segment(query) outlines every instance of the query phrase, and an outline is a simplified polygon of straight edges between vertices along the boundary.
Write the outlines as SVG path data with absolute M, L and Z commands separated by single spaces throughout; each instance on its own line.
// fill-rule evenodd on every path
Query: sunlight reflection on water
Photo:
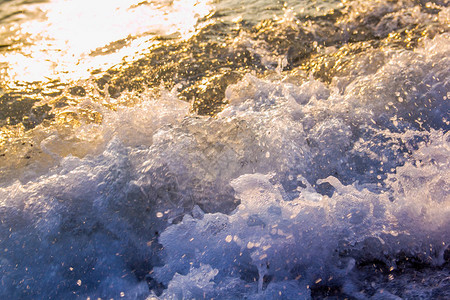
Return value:
M 124 0 L 93 1 L 89 0 L 70 1 L 66 0 L 54 0 L 47 3 L 37 3 L 37 10 L 44 14 L 45 18 L 26 18 L 12 26 L 0 26 L 0 37 L 4 31 L 14 31 L 8 42 L 12 44 L 22 43 L 19 51 L 8 51 L 0 54 L 0 60 L 7 62 L 6 81 L 37 81 L 46 78 L 68 80 L 88 76 L 90 72 L 96 69 L 103 69 L 118 63 L 125 57 L 134 55 L 147 46 L 154 42 L 154 38 L 160 36 L 167 37 L 188 38 L 194 33 L 197 20 L 211 12 L 210 0 L 158 0 L 154 1 Z

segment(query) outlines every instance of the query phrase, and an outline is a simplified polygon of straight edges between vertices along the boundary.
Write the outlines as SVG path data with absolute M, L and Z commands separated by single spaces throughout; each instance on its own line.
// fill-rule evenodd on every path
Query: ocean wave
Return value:
M 242 49 L 262 60 L 254 70 L 242 68 L 245 64 L 229 65 L 241 74 L 223 84 L 223 99 L 213 115 L 201 115 L 195 111 L 195 100 L 184 101 L 184 81 L 175 79 L 154 89 L 149 87 L 134 90 L 125 86 L 116 96 L 108 95 L 108 86 L 117 84 L 113 75 L 101 90 L 97 78 L 82 82 L 85 93 L 72 93 L 74 100 L 60 105 L 51 97 L 53 121 L 39 124 L 25 132 L 4 155 L 0 191 L 0 297 L 5 298 L 56 298 L 196 299 L 317 299 L 342 296 L 356 299 L 443 298 L 448 297 L 449 227 L 449 77 L 449 35 L 442 26 L 448 19 L 448 9 L 438 2 L 422 5 L 415 2 L 352 1 L 331 19 L 322 19 L 340 30 L 339 41 L 325 39 L 320 16 L 316 23 L 298 22 L 287 13 L 284 20 L 258 25 L 259 33 L 244 30 L 233 37 L 232 51 Z M 272 32 L 303 32 L 305 28 L 316 43 L 303 58 L 296 58 L 291 44 L 280 44 L 276 52 Z M 420 20 L 432 34 L 406 40 L 395 35 L 413 31 Z M 366 32 L 355 33 L 361 23 L 366 25 Z M 196 77 L 192 86 L 202 87 Z

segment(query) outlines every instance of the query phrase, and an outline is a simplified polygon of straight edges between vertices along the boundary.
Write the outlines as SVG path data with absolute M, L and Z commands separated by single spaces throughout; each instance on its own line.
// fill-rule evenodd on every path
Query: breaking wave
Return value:
M 19 144 L 16 155 L 6 152 L 0 189 L 0 294 L 2 298 L 44 298 L 207 299 L 318 299 L 343 296 L 358 299 L 442 299 L 449 297 L 448 269 L 450 256 L 449 123 L 450 35 L 443 29 L 450 14 L 445 2 L 421 7 L 413 1 L 379 1 L 372 7 L 372 2 L 352 1 L 336 24 L 351 31 L 363 19 L 374 40 L 384 45 L 361 46 L 353 52 L 346 43 L 322 46 L 306 63 L 296 65 L 291 52 L 275 53 L 269 42 L 255 39 L 249 32 L 236 35 L 233 47 L 243 47 L 260 58 L 260 67 L 267 71 L 263 76 L 255 70 L 247 70 L 224 86 L 223 105 L 211 116 L 202 115 L 192 110 L 195 100 L 183 101 L 183 82 L 137 92 L 124 89 L 117 97 L 97 93 L 101 100 L 81 94 L 77 103 L 53 108 L 55 123 L 37 125 L 25 134 L 27 143 Z M 416 41 L 417 45 L 398 45 L 388 36 L 421 20 L 438 28 L 433 35 Z M 317 43 L 324 32 L 316 24 L 309 28 Z M 296 26 L 289 12 L 284 15 L 284 25 Z M 20 163 L 23 153 L 30 155 L 26 163 Z

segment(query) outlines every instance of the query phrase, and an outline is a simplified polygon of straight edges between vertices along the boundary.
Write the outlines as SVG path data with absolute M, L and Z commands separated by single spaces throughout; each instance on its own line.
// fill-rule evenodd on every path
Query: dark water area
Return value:
M 225 0 L 20 1 L 0 1 L 0 299 L 450 299 L 449 263 L 450 255 L 450 173 L 449 164 L 450 9 L 448 1 L 390 0 L 311 1 Z

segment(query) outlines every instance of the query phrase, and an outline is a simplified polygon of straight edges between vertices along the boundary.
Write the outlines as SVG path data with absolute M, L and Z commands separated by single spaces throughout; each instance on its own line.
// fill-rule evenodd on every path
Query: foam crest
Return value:
M 232 284 L 240 283 L 239 291 L 250 286 L 258 291 L 257 297 L 271 297 L 273 290 L 292 296 L 293 291 L 297 291 L 296 297 L 309 299 L 309 287 L 323 284 L 348 286 L 357 285 L 349 274 L 355 271 L 355 260 L 360 263 L 377 259 L 395 268 L 396 256 L 403 252 L 412 255 L 424 255 L 423 259 L 438 265 L 443 263 L 441 255 L 449 243 L 447 209 L 450 200 L 448 196 L 431 205 L 442 213 L 423 214 L 423 207 L 430 205 L 422 193 L 429 190 L 429 184 L 436 180 L 430 176 L 424 180 L 423 169 L 415 173 L 409 172 L 406 180 L 404 174 L 411 166 L 398 167 L 397 174 L 391 176 L 404 184 L 414 178 L 423 182 L 411 194 L 402 190 L 394 190 L 398 195 L 393 203 L 387 193 L 373 193 L 361 186 L 355 185 L 344 186 L 334 177 L 324 179 L 337 190 L 331 198 L 318 194 L 310 187 L 301 188 L 300 197 L 291 201 L 283 201 L 283 186 L 271 183 L 272 176 L 259 174 L 241 176 L 231 183 L 241 203 L 230 216 L 218 213 L 201 215 L 199 220 L 186 215 L 180 224 L 170 226 L 164 231 L 159 240 L 163 244 L 165 253 L 164 266 L 155 269 L 155 278 L 165 283 L 176 282 L 180 275 L 187 273 L 190 267 L 203 263 L 217 270 L 214 282 L 219 286 L 230 282 L 229 277 L 236 277 Z M 225 297 L 216 289 L 216 294 L 207 292 L 208 297 Z M 414 213 L 419 205 L 422 209 L 422 218 Z M 238 292 L 230 296 L 240 298 L 248 295 Z M 254 279 L 243 276 L 253 269 Z M 428 226 L 430 221 L 441 226 Z M 435 145 L 422 147 L 426 151 Z M 230 293 L 231 287 L 225 292 Z
M 250 74 L 227 88 L 226 95 L 229 105 L 215 117 L 203 117 L 189 114 L 189 105 L 178 100 L 174 93 L 163 92 L 156 100 L 145 93 L 134 107 L 118 105 L 113 109 L 102 108 L 103 121 L 99 124 L 79 123 L 73 131 L 42 130 L 41 148 L 58 163 L 26 180 L 5 184 L 0 189 L 1 283 L 0 297 L 31 298 L 35 295 L 52 298 L 89 297 L 119 297 L 123 293 L 132 298 L 156 297 L 167 298 L 263 298 L 308 299 L 322 287 L 337 286 L 347 295 L 360 299 L 378 295 L 380 291 L 364 292 L 366 277 L 359 277 L 361 268 L 377 263 L 395 271 L 403 258 L 412 259 L 425 265 L 443 268 L 448 261 L 445 254 L 449 244 L 449 166 L 448 99 L 448 34 L 443 32 L 414 51 L 394 49 L 374 49 L 354 60 L 359 72 L 338 73 L 329 84 L 308 77 L 294 83 L 288 78 L 277 80 L 262 79 Z M 367 57 L 375 53 L 381 57 L 377 68 L 361 67 L 371 63 Z M 82 146 L 91 147 L 80 155 L 68 154 Z M 81 105 L 95 105 L 88 100 Z

